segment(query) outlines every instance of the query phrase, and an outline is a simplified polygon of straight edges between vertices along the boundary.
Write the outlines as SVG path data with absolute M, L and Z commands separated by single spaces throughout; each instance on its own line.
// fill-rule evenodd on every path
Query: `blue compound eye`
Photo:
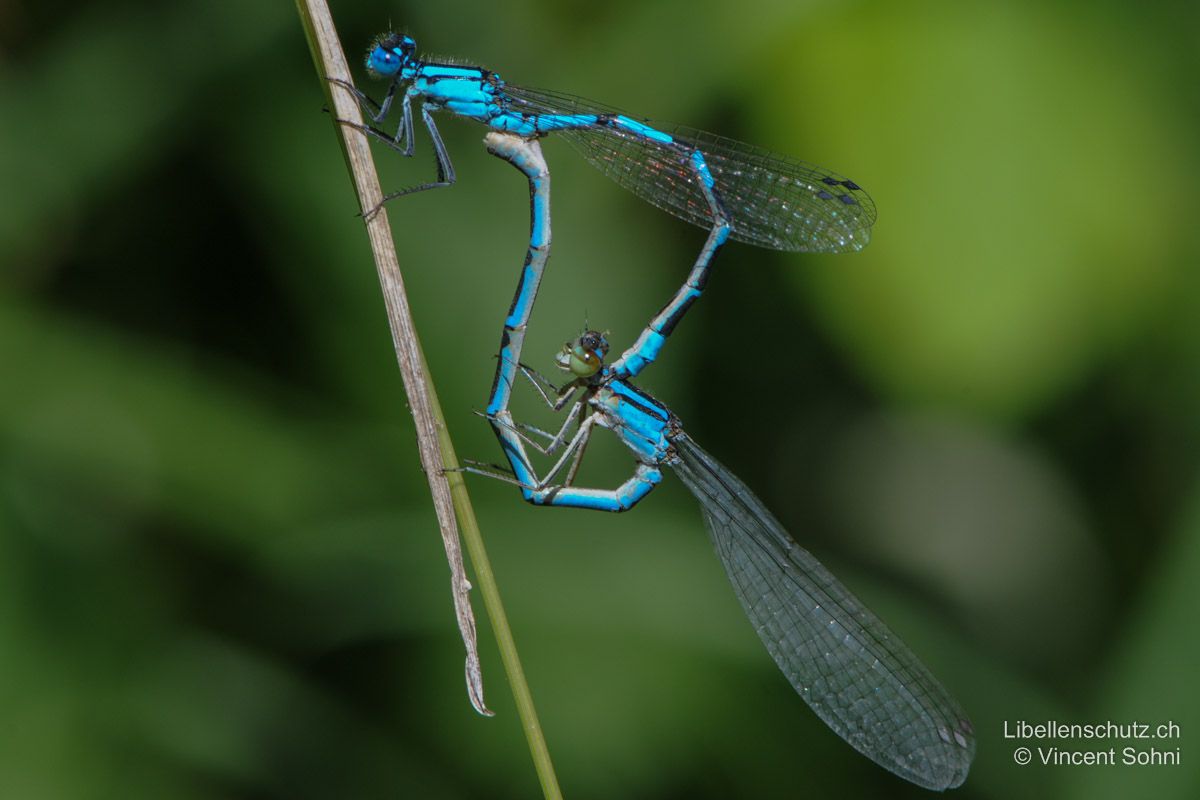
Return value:
M 415 49 L 415 40 L 409 36 L 392 33 L 388 33 L 376 39 L 368 51 L 366 62 L 367 69 L 377 75 L 384 76 L 394 75 L 402 69 L 409 60 Z

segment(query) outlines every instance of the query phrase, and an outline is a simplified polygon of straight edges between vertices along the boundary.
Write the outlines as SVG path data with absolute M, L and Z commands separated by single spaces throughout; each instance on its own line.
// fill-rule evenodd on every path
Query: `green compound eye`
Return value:
M 602 357 L 592 350 L 585 349 L 577 344 L 570 349 L 568 368 L 574 374 L 580 377 L 589 377 L 599 370 L 603 362 Z

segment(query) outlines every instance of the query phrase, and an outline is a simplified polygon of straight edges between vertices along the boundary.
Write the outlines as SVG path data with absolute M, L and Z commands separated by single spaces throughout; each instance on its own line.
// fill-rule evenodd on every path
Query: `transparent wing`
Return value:
M 683 126 L 654 126 L 673 137 L 678 144 L 666 144 L 605 126 L 558 131 L 583 157 L 623 187 L 652 204 L 688 222 L 708 229 L 713 223 L 710 208 L 696 182 L 689 160 L 692 149 L 700 149 L 714 178 L 716 190 L 732 220 L 732 237 L 741 241 L 773 249 L 810 252 L 844 252 L 861 250 L 868 242 L 877 211 L 869 195 L 854 182 L 828 170 L 737 141 Z M 538 114 L 614 114 L 621 113 L 597 103 L 550 91 L 507 86 L 503 89 L 512 110 Z
M 965 779 L 976 749 L 972 726 L 959 705 L 909 649 L 809 553 L 799 546 L 744 484 L 684 435 L 675 439 L 680 463 L 673 465 L 682 480 L 699 500 L 711 538 L 743 607 L 769 652 L 794 688 L 825 723 L 860 752 L 900 776 L 926 788 L 940 790 L 959 786 Z

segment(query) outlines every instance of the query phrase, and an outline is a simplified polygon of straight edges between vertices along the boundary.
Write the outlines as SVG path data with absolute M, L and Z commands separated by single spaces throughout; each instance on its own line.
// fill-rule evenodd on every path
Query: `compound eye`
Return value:
M 607 352 L 608 344 L 603 335 L 595 331 L 586 331 L 580 338 L 580 346 L 590 351 L 595 351 L 601 358 Z
M 597 372 L 602 365 L 602 360 L 592 351 L 581 348 L 577 348 L 571 355 L 569 367 L 570 371 L 576 375 L 582 377 L 589 377 Z
M 404 65 L 407 56 L 397 52 L 406 38 L 396 34 L 384 34 L 375 41 L 369 50 L 366 62 L 366 67 L 373 77 L 387 77 L 397 74 Z

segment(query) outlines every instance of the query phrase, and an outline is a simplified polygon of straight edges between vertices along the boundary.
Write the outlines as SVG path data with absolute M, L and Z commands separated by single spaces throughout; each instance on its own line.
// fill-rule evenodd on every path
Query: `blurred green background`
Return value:
M 708 292 L 640 382 L 682 416 L 693 436 L 757 490 L 791 530 L 899 632 L 963 703 L 979 731 L 979 756 L 960 797 L 1195 797 L 1200 783 L 1197 604 L 1200 573 L 1200 283 L 1198 13 L 1194 4 L 877 2 L 440 2 L 335 3 L 334 12 L 355 65 L 371 37 L 392 24 L 416 35 L 423 51 L 489 65 L 510 81 L 580 93 L 655 119 L 683 121 L 828 166 L 862 182 L 881 209 L 872 245 L 858 256 L 793 256 L 734 244 L 722 254 Z M 9 2 L 0 14 L 0 798 L 530 798 L 539 790 L 481 606 L 481 642 L 492 721 L 475 716 L 466 699 L 446 571 L 360 218 L 295 11 L 290 3 Z M 737 607 L 688 493 L 671 479 L 640 507 L 621 517 L 525 507 L 510 486 L 475 480 L 471 488 L 562 784 L 571 798 L 914 797 L 925 794 L 866 762 L 819 723 L 778 674 Z M 424 346 L 461 455 L 496 460 L 494 437 L 473 411 L 484 406 L 501 324 L 525 249 L 528 219 L 524 181 L 480 147 L 483 128 L 447 119 L 441 125 L 461 180 L 455 189 L 403 199 L 389 209 Z M 684 275 L 705 235 L 621 192 L 560 142 L 545 143 L 555 182 L 555 251 L 524 355 L 541 368 L 586 319 L 624 346 Z M 1178 742 L 1040 742 L 1089 749 L 1154 744 L 1183 753 L 1181 767 L 1016 767 L 1003 725 L 1047 720 L 1177 722 Z M 388 187 L 411 185 L 434 174 L 423 132 L 416 160 L 381 155 Z M 591 455 L 591 478 L 603 484 L 627 470 L 630 458 L 609 441 Z

